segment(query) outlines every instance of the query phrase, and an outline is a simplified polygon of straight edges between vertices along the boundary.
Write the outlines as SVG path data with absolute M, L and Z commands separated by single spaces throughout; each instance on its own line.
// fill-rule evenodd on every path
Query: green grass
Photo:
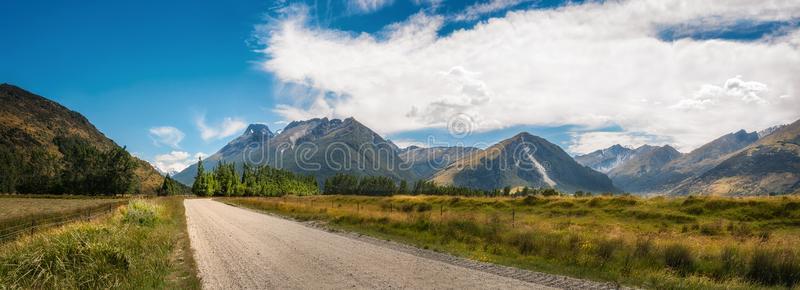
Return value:
M 399 241 L 472 259 L 546 272 L 647 288 L 668 289 L 736 289 L 800 287 L 800 278 L 797 274 L 800 234 L 800 197 L 727 198 L 692 198 L 580 197 L 475 198 L 436 196 L 361 197 L 357 196 L 316 196 L 312 197 L 258 198 L 220 198 L 225 202 L 245 207 L 268 211 L 303 220 L 320 220 L 332 227 Z
M 199 289 L 200 285 L 188 244 L 182 198 L 163 198 L 146 200 L 132 200 L 111 217 L 93 222 L 78 222 L 21 238 L 16 241 L 0 246 L 0 285 L 10 288 L 83 289 L 111 288 L 134 289 Z

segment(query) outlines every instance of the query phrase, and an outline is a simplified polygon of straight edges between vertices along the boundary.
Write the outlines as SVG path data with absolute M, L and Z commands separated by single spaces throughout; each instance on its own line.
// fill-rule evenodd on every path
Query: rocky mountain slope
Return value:
M 595 151 L 587 154 L 577 156 L 573 159 L 579 163 L 600 172 L 606 173 L 630 159 L 634 153 L 634 150 L 622 146 L 617 144 L 608 148 Z
M 235 162 L 240 166 L 245 162 L 252 165 L 268 165 L 297 173 L 314 175 L 319 182 L 338 173 L 345 173 L 357 175 L 384 176 L 397 180 L 414 180 L 418 177 L 407 166 L 403 166 L 404 161 L 399 156 L 397 147 L 353 118 L 348 118 L 343 120 L 323 118 L 291 122 L 280 134 L 274 135 L 263 125 L 251 125 L 242 135 L 205 160 L 208 167 L 214 167 L 218 161 Z M 192 184 L 196 172 L 196 165 L 193 165 L 173 177 L 185 184 Z
M 8 84 L 0 84 L 0 145 L 4 152 L 12 152 L 24 164 L 17 164 L 23 166 L 28 166 L 27 170 L 36 170 L 37 175 L 47 177 L 54 177 L 64 164 L 64 154 L 60 151 L 56 141 L 68 138 L 84 143 L 103 151 L 120 147 L 103 134 L 82 115 L 46 98 L 36 95 L 18 87 Z M 154 193 L 163 181 L 163 177 L 148 163 L 135 157 L 136 166 L 135 173 L 138 185 L 136 191 L 144 193 Z
M 613 192 L 617 190 L 607 176 L 588 167 L 581 165 L 575 161 L 559 147 L 542 138 L 526 133 L 521 133 L 513 137 L 498 143 L 486 149 L 458 160 L 434 175 L 431 179 L 438 184 L 464 186 L 482 189 L 493 189 L 507 186 L 552 187 L 569 192 L 578 190 L 594 192 Z
M 445 168 L 453 162 L 457 160 L 478 153 L 480 149 L 473 147 L 464 147 L 460 146 L 444 147 L 446 146 L 425 148 L 425 147 L 410 146 L 399 150 L 399 156 L 415 175 L 421 179 L 427 179 L 431 177 L 437 172 Z
M 663 193 L 670 192 L 684 183 L 703 174 L 759 140 L 759 136 L 767 135 L 784 127 L 778 126 L 756 133 L 742 130 L 722 136 L 686 154 L 681 153 L 669 146 L 655 146 L 645 145 L 628 152 L 615 156 L 609 153 L 613 150 L 618 150 L 618 145 L 575 158 L 587 165 L 602 166 L 602 157 L 613 160 L 615 165 L 607 174 L 613 181 L 616 186 L 625 191 L 637 193 Z
M 781 127 L 741 150 L 737 151 L 714 166 L 695 177 L 687 180 L 669 193 L 676 194 L 742 195 L 760 195 L 774 193 L 779 194 L 797 192 L 800 188 L 800 119 L 789 125 Z

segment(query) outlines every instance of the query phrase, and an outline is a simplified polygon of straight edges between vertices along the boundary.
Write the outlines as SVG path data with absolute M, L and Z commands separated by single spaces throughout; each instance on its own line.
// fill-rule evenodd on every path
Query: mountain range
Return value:
M 665 193 L 674 195 L 697 194 L 729 195 L 742 194 L 792 193 L 800 189 L 798 177 L 800 173 L 800 151 L 797 146 L 800 133 L 798 122 L 787 125 L 776 126 L 757 132 L 747 132 L 743 130 L 724 135 L 684 155 L 668 145 L 662 146 L 644 145 L 638 148 L 632 149 L 616 145 L 584 155 L 576 156 L 576 161 L 606 173 L 621 190 L 637 193 Z
M 740 131 L 724 135 L 688 153 L 682 153 L 668 145 L 659 146 L 645 145 L 633 149 L 617 145 L 573 158 L 558 146 L 540 137 L 524 132 L 484 149 L 469 147 L 425 147 L 412 146 L 400 148 L 353 118 L 341 120 L 322 118 L 292 122 L 278 134 L 274 134 L 265 124 L 251 124 L 242 135 L 205 160 L 212 168 L 219 161 L 273 166 L 299 173 L 314 175 L 321 181 L 340 172 L 358 175 L 385 176 L 397 181 L 431 180 L 440 185 L 463 186 L 487 190 L 505 187 L 552 187 L 563 191 L 616 192 L 684 194 L 691 193 L 726 194 L 758 194 L 792 192 L 798 189 L 796 177 L 799 172 L 796 168 L 793 138 L 797 138 L 796 124 L 777 126 L 757 132 Z M 194 165 L 175 175 L 175 179 L 190 185 L 197 170 Z M 722 186 L 752 182 L 770 182 L 770 186 L 762 185 L 730 187 Z M 742 160 L 752 158 L 750 167 L 733 166 L 734 160 Z M 769 159 L 780 153 L 781 161 Z M 764 161 L 776 166 L 761 166 Z
M 552 187 L 563 191 L 618 192 L 669 194 L 752 195 L 800 192 L 800 121 L 755 132 L 739 131 L 724 135 L 688 153 L 682 153 L 669 145 L 628 148 L 618 145 L 586 154 L 572 157 L 558 146 L 540 137 L 523 132 L 484 149 L 458 146 L 423 147 L 413 146 L 401 148 L 353 118 L 339 119 L 317 118 L 291 122 L 277 134 L 264 124 L 252 124 L 238 137 L 204 160 L 210 169 L 220 162 L 235 163 L 240 169 L 243 164 L 266 165 L 315 176 L 319 182 L 338 173 L 388 177 L 396 181 L 430 180 L 441 185 L 463 186 L 489 190 L 505 187 Z M 83 116 L 57 103 L 12 85 L 2 84 L 0 90 L 0 161 L 23 162 L 28 169 L 35 168 L 40 176 L 51 176 L 63 168 L 64 140 L 86 144 L 103 151 L 121 147 L 102 133 Z M 137 165 L 135 171 L 137 192 L 154 192 L 163 179 L 150 164 L 137 158 L 132 158 Z M 188 185 L 192 184 L 197 168 L 193 165 L 175 175 L 174 179 Z

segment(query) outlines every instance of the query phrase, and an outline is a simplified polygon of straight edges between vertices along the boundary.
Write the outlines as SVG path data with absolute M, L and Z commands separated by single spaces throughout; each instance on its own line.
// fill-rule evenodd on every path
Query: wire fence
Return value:
M 42 218 L 35 218 L 25 217 L 21 218 L 17 221 L 11 221 L 14 225 L 6 227 L 0 228 L 0 243 L 2 243 L 13 240 L 24 234 L 32 234 L 38 231 L 51 228 L 78 221 L 89 221 L 104 216 L 109 215 L 115 211 L 118 207 L 128 202 L 126 201 L 121 201 L 117 202 L 113 202 L 99 206 L 80 210 L 60 215 L 51 216 Z M 9 222 L 4 223 L 9 225 Z

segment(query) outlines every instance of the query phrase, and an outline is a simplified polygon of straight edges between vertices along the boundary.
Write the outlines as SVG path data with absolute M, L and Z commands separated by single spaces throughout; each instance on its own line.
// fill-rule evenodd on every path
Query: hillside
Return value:
M 599 150 L 586 154 L 577 156 L 574 158 L 576 162 L 600 172 L 607 173 L 613 169 L 621 165 L 631 158 L 635 152 L 635 150 L 624 147 L 618 144 L 616 144 L 608 148 Z
M 0 84 L 0 153 L 7 164 L 0 164 L 6 174 L 0 178 L 4 180 L 3 184 L 17 184 L 24 193 L 41 193 L 56 190 L 51 187 L 56 184 L 42 184 L 44 180 L 58 179 L 59 172 L 66 167 L 66 156 L 63 150 L 77 146 L 80 150 L 79 153 L 86 154 L 87 148 L 93 148 L 103 152 L 121 148 L 104 135 L 82 115 L 57 103 L 9 84 Z M 163 179 L 149 163 L 134 157 L 136 184 L 133 192 L 154 193 L 161 184 Z M 8 192 L 8 187 L 1 189 Z M 11 178 L 12 170 L 15 177 Z
M 616 186 L 626 191 L 635 192 L 647 192 L 659 189 L 662 184 L 669 183 L 670 176 L 661 175 L 661 169 L 670 162 L 681 157 L 681 153 L 669 145 L 661 146 L 655 146 L 645 145 L 636 149 L 636 154 L 623 164 L 608 172 L 608 175 L 613 181 Z
M 445 168 L 449 165 L 457 160 L 480 151 L 480 149 L 473 147 L 463 147 L 459 146 L 447 147 L 431 147 L 427 148 L 423 147 L 411 146 L 410 147 L 399 150 L 399 156 L 415 175 L 422 179 L 427 179 L 431 177 L 437 172 Z
M 269 131 L 258 131 L 254 133 L 249 130 L 214 154 L 206 159 L 206 166 L 214 167 L 219 160 L 228 163 L 234 162 L 240 167 L 245 162 L 252 165 L 267 165 L 306 175 L 314 175 L 319 182 L 338 173 L 346 173 L 356 175 L 383 176 L 397 180 L 415 180 L 417 176 L 403 164 L 403 159 L 399 157 L 397 147 L 353 118 L 348 118 L 343 120 L 323 118 L 291 122 L 280 134 L 274 135 Z M 192 184 L 196 173 L 196 165 L 193 165 L 173 177 L 177 180 L 186 184 Z
M 761 195 L 773 193 L 779 194 L 797 192 L 800 188 L 800 119 L 789 125 L 781 127 L 750 145 L 743 150 L 737 152 L 697 177 L 690 179 L 671 191 L 672 194 L 741 195 Z
M 728 158 L 740 150 L 758 140 L 759 134 L 754 132 L 750 133 L 740 129 L 740 131 L 724 135 L 686 154 L 682 154 L 670 146 L 656 146 L 644 145 L 634 150 L 626 160 L 608 172 L 615 185 L 626 191 L 641 193 L 661 193 L 669 191 L 689 179 L 699 176 Z
M 438 184 L 464 186 L 482 189 L 494 189 L 508 186 L 551 187 L 566 191 L 612 192 L 617 191 L 608 177 L 601 173 L 579 164 L 558 146 L 542 138 L 526 133 L 521 133 L 513 137 L 498 143 L 486 149 L 456 161 L 443 170 L 435 174 L 431 179 Z

